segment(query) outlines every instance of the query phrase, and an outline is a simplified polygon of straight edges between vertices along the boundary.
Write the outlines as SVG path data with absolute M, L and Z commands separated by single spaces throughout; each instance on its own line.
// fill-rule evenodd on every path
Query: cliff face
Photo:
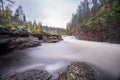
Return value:
M 75 29 L 69 33 L 71 34 L 69 35 L 73 35 L 78 39 L 86 40 L 93 41 L 106 42 L 119 43 L 120 43 L 120 28 L 116 28 L 118 29 L 113 29 L 109 31 L 96 31 L 89 29 Z
M 90 1 L 86 0 L 84 0 L 79 6 L 77 11 L 76 12 L 73 16 L 71 21 L 67 24 L 67 29 L 69 34 L 72 35 L 76 36 L 79 39 L 94 41 L 107 42 L 109 42 L 120 43 L 120 0 L 92 0 L 93 2 L 91 3 Z M 85 5 L 82 4 L 86 4 L 86 8 Z M 93 7 L 90 7 L 91 6 Z

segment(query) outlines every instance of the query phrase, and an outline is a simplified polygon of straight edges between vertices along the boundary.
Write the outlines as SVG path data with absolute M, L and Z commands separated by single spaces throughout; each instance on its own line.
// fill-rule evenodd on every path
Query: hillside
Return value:
M 69 34 L 69 35 L 73 35 L 77 37 L 79 39 L 94 41 L 107 42 L 111 42 L 120 43 L 120 0 L 83 0 L 85 1 L 81 2 L 75 14 L 74 13 L 72 19 L 67 25 L 67 30 Z

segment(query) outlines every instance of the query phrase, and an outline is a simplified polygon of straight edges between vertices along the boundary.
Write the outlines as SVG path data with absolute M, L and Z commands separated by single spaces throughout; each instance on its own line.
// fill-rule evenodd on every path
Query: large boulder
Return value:
M 70 66 L 69 64 L 66 69 L 64 69 L 66 70 L 62 72 L 59 76 L 57 80 L 95 80 L 94 73 L 94 71 L 91 67 L 84 63 L 77 62 L 73 62 Z

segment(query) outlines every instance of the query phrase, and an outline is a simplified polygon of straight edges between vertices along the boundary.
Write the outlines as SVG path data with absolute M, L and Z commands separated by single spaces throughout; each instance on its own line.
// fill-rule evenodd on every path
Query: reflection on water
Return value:
M 118 77 L 118 76 L 120 72 L 120 45 L 118 44 L 113 44 L 96 42 L 84 41 L 80 40 L 76 40 L 73 38 L 67 37 L 63 39 L 65 40 L 58 43 L 50 43 L 42 44 L 42 46 L 31 48 L 21 51 L 16 51 L 11 53 L 11 54 L 4 57 L 0 58 L 0 68 L 1 73 L 4 73 L 10 71 L 22 71 L 33 68 L 42 68 L 46 70 L 51 73 L 55 72 L 55 71 L 59 70 L 67 64 L 71 62 L 72 61 L 77 61 L 86 62 L 94 66 L 95 66 L 96 70 L 98 68 L 99 73 L 97 73 L 101 76 L 103 76 L 105 74 L 107 74 L 109 78 L 113 78 Z M 104 74 L 103 73 L 102 71 L 104 71 Z

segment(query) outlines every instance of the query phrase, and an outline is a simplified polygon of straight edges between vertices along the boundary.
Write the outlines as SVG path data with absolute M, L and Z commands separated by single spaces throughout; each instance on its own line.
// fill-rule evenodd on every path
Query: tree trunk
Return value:
M 2 7 L 3 15 L 4 17 L 4 4 L 3 0 L 1 0 Z

